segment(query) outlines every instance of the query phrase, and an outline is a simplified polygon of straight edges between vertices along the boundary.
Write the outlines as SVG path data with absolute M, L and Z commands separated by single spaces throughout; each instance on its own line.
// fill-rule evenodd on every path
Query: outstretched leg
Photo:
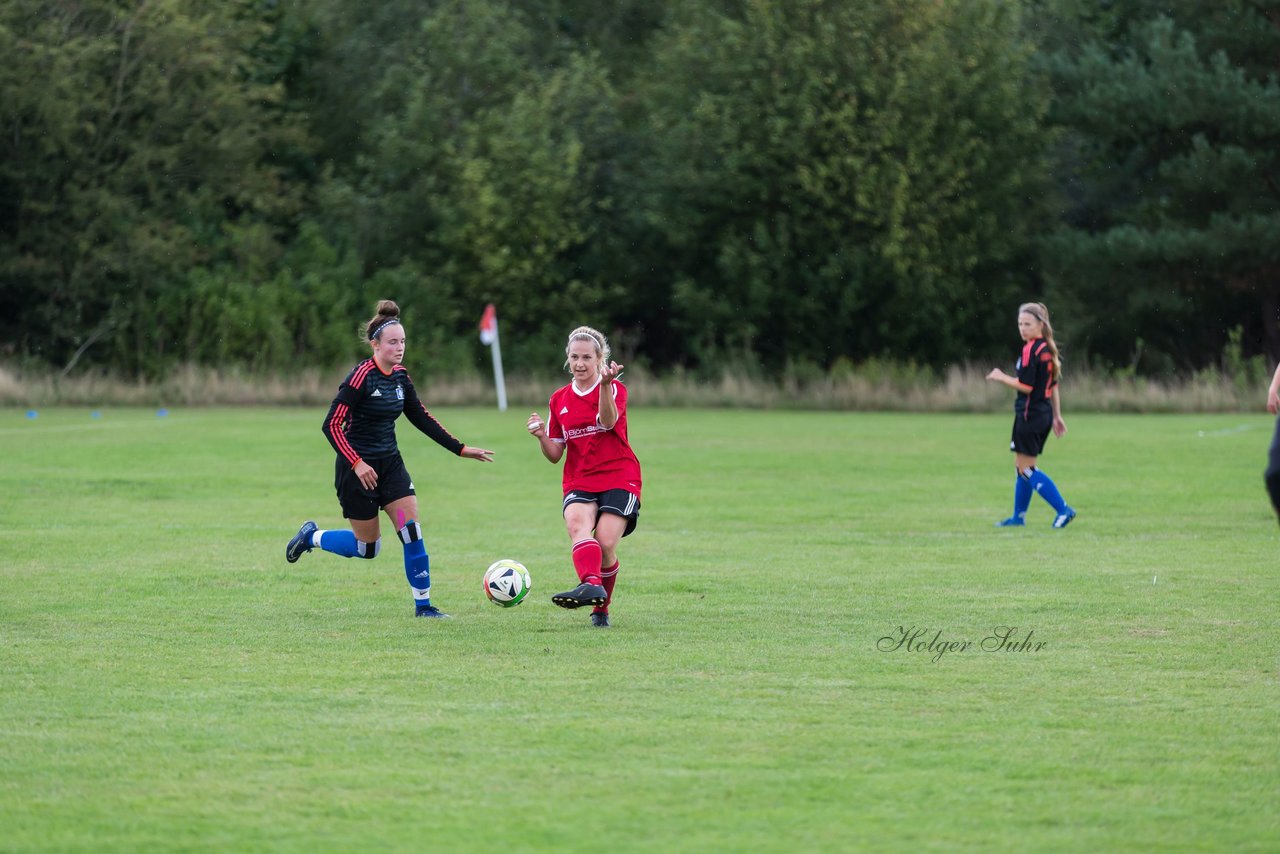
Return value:
M 369 559 L 376 557 L 380 550 L 380 536 L 378 528 L 378 519 L 368 520 L 349 520 L 353 530 L 321 530 L 314 521 L 306 521 L 286 546 L 286 560 L 291 563 L 296 562 L 302 554 L 317 547 L 343 557 L 359 557 Z
M 600 580 L 602 552 L 601 545 L 594 535 L 597 506 L 595 502 L 569 503 L 564 509 L 566 529 L 572 543 L 572 559 L 580 584 L 571 591 L 553 595 L 552 602 L 558 606 L 571 609 L 586 606 L 603 606 L 607 598 L 607 593 Z

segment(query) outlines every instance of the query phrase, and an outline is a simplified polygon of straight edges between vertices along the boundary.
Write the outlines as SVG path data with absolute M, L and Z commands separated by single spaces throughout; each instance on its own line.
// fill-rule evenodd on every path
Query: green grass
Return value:
M 1017 849 L 1273 849 L 1279 836 L 1280 740 L 1276 725 L 1280 532 L 1260 482 L 1272 421 L 1263 415 L 1075 416 L 1041 461 L 1081 514 L 1068 530 L 1050 531 L 1051 511 L 1037 498 L 1027 530 L 995 530 L 1012 498 L 1007 416 L 639 410 L 632 413 L 632 439 L 647 476 L 640 528 L 624 545 L 613 630 L 591 630 L 585 613 L 553 608 L 548 595 L 574 582 L 559 516 L 559 469 L 546 465 L 523 429 L 525 414 L 454 408 L 437 413 L 460 439 L 498 451 L 491 467 L 453 458 L 403 424 L 400 438 L 424 508 L 436 600 L 455 620 L 415 622 L 394 536 L 384 523 L 384 554 L 374 563 L 313 553 L 288 566 L 282 546 L 303 518 L 340 525 L 320 410 L 107 410 L 96 420 L 84 409 L 0 413 L 0 851 L 686 850 Z M 881 652 L 876 642 L 912 626 L 976 644 L 1003 624 L 1046 645 L 1037 652 Z M 485 565 L 507 555 L 526 562 L 535 582 L 531 600 L 510 611 L 486 603 L 479 584 Z

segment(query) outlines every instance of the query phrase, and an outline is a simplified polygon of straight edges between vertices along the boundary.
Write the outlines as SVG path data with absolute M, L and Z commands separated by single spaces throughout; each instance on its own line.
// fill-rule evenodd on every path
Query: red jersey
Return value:
M 614 381 L 611 386 L 618 412 L 618 419 L 612 429 L 602 428 L 598 419 L 601 382 L 597 382 L 589 391 L 579 393 L 572 382 L 554 392 L 549 400 L 549 414 L 546 431 L 549 439 L 566 445 L 563 475 L 564 492 L 576 489 L 591 492 L 600 492 L 620 488 L 639 496 L 641 491 L 641 469 L 627 439 L 626 386 Z

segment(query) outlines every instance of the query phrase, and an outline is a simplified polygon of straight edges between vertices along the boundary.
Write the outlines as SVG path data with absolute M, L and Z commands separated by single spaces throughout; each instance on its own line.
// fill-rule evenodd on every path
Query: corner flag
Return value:
M 491 347 L 492 351 L 494 376 L 498 399 L 498 410 L 505 412 L 507 408 L 506 392 L 502 366 L 497 318 L 495 305 L 491 303 L 486 306 L 479 325 L 480 339 L 483 344 Z

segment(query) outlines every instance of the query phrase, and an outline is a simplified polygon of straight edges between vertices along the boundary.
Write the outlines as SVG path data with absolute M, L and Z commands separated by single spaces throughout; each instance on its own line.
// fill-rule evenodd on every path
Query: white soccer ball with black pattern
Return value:
M 520 604 L 526 597 L 531 587 L 531 577 L 526 567 L 518 561 L 511 559 L 502 559 L 491 564 L 484 574 L 484 589 L 489 600 L 500 607 L 509 608 Z

